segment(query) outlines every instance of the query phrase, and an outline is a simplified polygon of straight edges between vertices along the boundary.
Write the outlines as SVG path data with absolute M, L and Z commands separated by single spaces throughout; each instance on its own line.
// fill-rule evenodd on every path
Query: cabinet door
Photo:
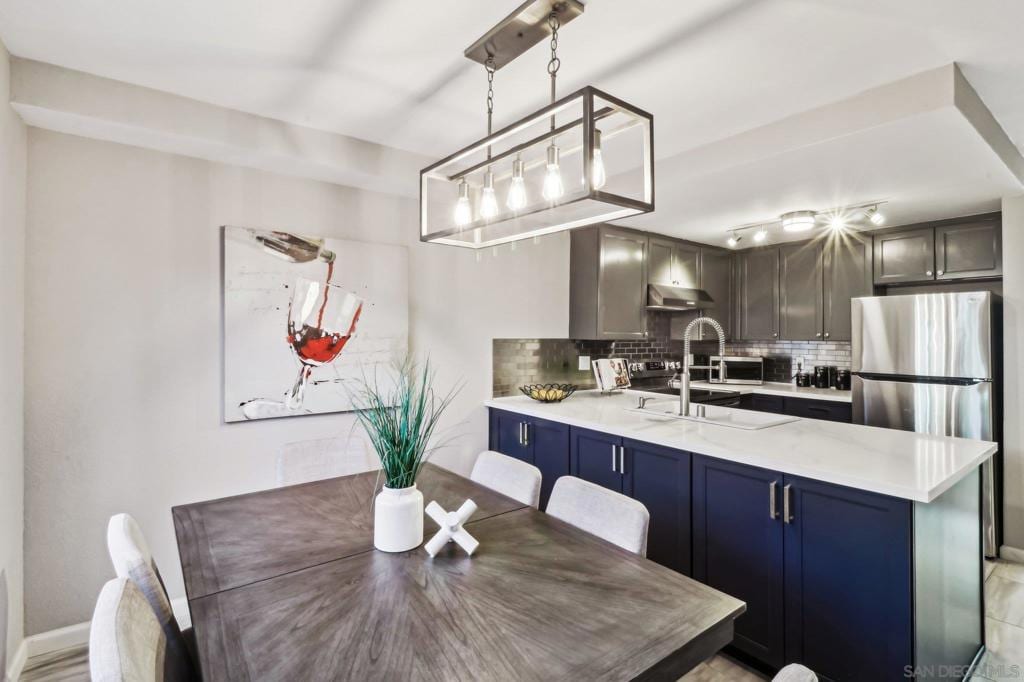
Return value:
M 1002 275 L 1001 258 L 1001 222 L 996 219 L 957 225 L 937 227 L 935 233 L 936 278 L 940 280 L 985 277 L 997 277 Z
M 648 247 L 648 279 L 649 283 L 672 285 L 673 281 L 672 263 L 673 257 L 673 243 L 669 240 L 659 239 L 651 236 Z
M 689 288 L 698 288 L 700 281 L 700 247 L 677 243 L 672 251 L 672 276 L 674 285 Z
M 690 453 L 633 441 L 625 440 L 624 444 L 625 454 L 624 492 L 645 505 L 651 514 L 648 535 L 647 558 L 687 575 L 691 575 L 690 538 Z
M 492 409 L 490 427 L 490 448 L 501 453 L 534 464 L 533 448 L 528 445 L 525 433 L 527 418 L 515 413 Z
M 812 242 L 780 246 L 780 320 L 779 333 L 782 340 L 820 340 L 822 336 L 823 320 L 823 283 L 822 256 L 820 243 Z
M 780 414 L 784 413 L 784 398 L 777 396 L 749 393 L 741 395 L 739 408 L 743 409 Z
M 850 341 L 852 332 L 851 321 L 851 299 L 855 297 L 870 296 L 873 292 L 871 266 L 871 238 L 847 232 L 831 235 L 825 244 L 823 252 L 824 272 L 824 339 L 831 341 Z
M 570 470 L 569 461 L 569 427 L 564 424 L 537 419 L 532 419 L 528 427 L 529 431 L 528 436 L 530 445 L 533 449 L 533 464 L 539 468 L 542 474 L 540 509 L 545 509 L 554 483 L 559 477 L 568 475 Z
M 732 318 L 733 300 L 733 266 L 734 256 L 732 252 L 719 251 L 711 249 L 701 249 L 701 286 L 713 299 L 716 306 L 702 314 L 712 317 L 721 324 L 726 333 L 726 338 L 730 340 L 733 336 Z M 701 339 L 715 339 L 715 334 L 712 330 L 700 327 Z
M 880 285 L 908 282 L 933 281 L 934 277 L 934 228 L 920 228 L 911 230 L 874 235 L 874 283 Z
M 785 482 L 789 486 L 791 522 L 785 524 L 786 622 L 786 662 L 800 662 L 815 671 L 823 680 L 891 680 L 904 678 L 904 666 L 912 665 L 911 536 L 912 509 L 910 502 L 786 475 Z
M 771 340 L 778 337 L 779 308 L 779 250 L 775 248 L 746 251 L 738 255 L 738 292 L 739 338 L 746 340 Z
M 647 237 L 635 233 L 602 227 L 600 235 L 600 265 L 598 290 L 598 326 L 599 338 L 614 339 L 643 338 L 646 334 L 646 257 Z
M 622 477 L 620 471 L 620 457 L 619 448 L 623 442 L 621 438 L 604 433 L 583 429 L 571 428 L 570 433 L 570 443 L 571 471 L 575 476 L 618 492 L 622 492 Z
M 852 423 L 852 404 L 846 403 L 822 400 L 791 398 L 785 398 L 784 414 L 806 418 L 848 423 Z
M 776 668 L 784 664 L 783 561 L 783 524 L 780 517 L 773 518 L 770 512 L 770 498 L 773 487 L 781 510 L 782 474 L 697 455 L 693 456 L 693 578 L 746 602 L 747 611 L 735 621 L 735 647 Z M 842 614 L 830 614 L 841 623 Z

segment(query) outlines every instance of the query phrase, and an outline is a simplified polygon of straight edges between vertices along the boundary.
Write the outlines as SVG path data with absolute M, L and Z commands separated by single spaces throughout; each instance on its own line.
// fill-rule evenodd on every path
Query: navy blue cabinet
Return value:
M 623 464 L 622 441 L 621 437 L 574 427 L 571 431 L 570 450 L 570 469 L 573 475 L 616 492 L 623 492 L 623 478 L 621 472 Z
M 624 459 L 623 491 L 646 506 L 650 514 L 647 558 L 687 575 L 691 575 L 691 530 L 690 485 L 691 469 L 689 453 L 626 439 L 623 441 Z
M 781 496 L 782 474 L 706 457 L 693 455 L 693 577 L 711 586 L 746 602 L 747 611 L 735 621 L 734 647 L 776 668 L 781 667 L 785 661 L 783 620 L 784 616 L 784 584 L 783 525 L 781 521 Z
M 913 658 L 911 555 L 912 505 L 907 501 L 695 455 L 693 459 L 693 577 L 747 602 L 747 612 L 736 621 L 735 647 L 774 667 L 799 661 L 814 670 L 823 681 L 900 679 Z
M 649 559 L 687 575 L 691 574 L 690 469 L 690 455 L 686 452 L 644 443 L 585 429 L 573 428 L 571 432 L 571 473 L 580 478 L 632 497 L 643 503 L 650 513 L 647 555 Z
M 912 505 L 907 501 L 786 475 L 791 519 L 785 526 L 786 662 L 800 662 L 814 670 L 820 679 L 837 681 L 902 679 L 904 666 L 911 664 L 913 652 L 911 559 Z
M 555 481 L 560 477 L 569 474 L 569 427 L 564 424 L 499 410 L 490 409 L 490 420 L 489 447 L 493 450 L 525 461 L 539 468 L 542 474 L 540 509 L 545 508 Z

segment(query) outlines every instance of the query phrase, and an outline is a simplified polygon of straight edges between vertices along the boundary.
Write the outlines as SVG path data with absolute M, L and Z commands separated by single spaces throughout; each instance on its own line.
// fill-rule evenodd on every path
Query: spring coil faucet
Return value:
M 690 400 L 690 348 L 691 334 L 694 328 L 703 325 L 708 325 L 712 327 L 718 336 L 719 346 L 719 358 L 718 369 L 720 378 L 724 378 L 724 360 L 725 354 L 724 331 L 720 323 L 710 317 L 699 317 L 694 319 L 686 326 L 683 337 L 684 343 L 684 356 L 680 379 L 680 389 L 679 408 L 680 416 L 689 416 Z

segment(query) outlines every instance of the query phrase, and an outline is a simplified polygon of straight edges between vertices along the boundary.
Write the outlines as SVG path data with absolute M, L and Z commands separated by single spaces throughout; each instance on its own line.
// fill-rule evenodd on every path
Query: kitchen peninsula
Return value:
M 542 404 L 524 397 L 490 399 L 490 448 L 534 463 L 544 474 L 543 504 L 556 477 L 571 474 L 634 497 L 651 511 L 648 557 L 747 602 L 747 613 L 736 622 L 734 649 L 771 668 L 802 661 L 824 679 L 898 679 L 913 669 L 924 680 L 945 666 L 969 666 L 984 644 L 979 466 L 997 450 L 995 443 L 794 417 L 785 422 L 756 431 L 666 416 L 675 402 L 671 396 L 656 396 L 640 411 L 636 394 L 607 395 L 586 390 L 559 404 Z M 717 414 L 746 411 L 711 406 Z

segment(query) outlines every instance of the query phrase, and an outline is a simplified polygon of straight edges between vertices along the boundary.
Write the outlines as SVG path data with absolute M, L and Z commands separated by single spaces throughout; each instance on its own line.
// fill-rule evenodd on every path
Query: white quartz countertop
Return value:
M 597 391 L 581 391 L 561 403 L 544 404 L 523 396 L 491 399 L 484 402 L 488 406 L 655 444 L 821 481 L 920 502 L 931 502 L 994 454 L 998 446 L 993 442 L 928 435 L 896 430 L 818 420 L 802 419 L 760 430 L 747 430 L 627 411 L 637 405 L 636 396 L 629 393 L 605 395 Z M 648 403 L 648 408 L 668 407 L 675 397 L 662 396 Z
M 791 383 L 766 382 L 760 385 L 725 384 L 701 382 L 691 382 L 691 387 L 714 390 L 724 390 L 747 394 L 753 393 L 758 394 L 811 399 L 850 403 L 853 401 L 851 391 L 841 391 L 833 389 L 824 389 L 808 387 L 798 387 Z

